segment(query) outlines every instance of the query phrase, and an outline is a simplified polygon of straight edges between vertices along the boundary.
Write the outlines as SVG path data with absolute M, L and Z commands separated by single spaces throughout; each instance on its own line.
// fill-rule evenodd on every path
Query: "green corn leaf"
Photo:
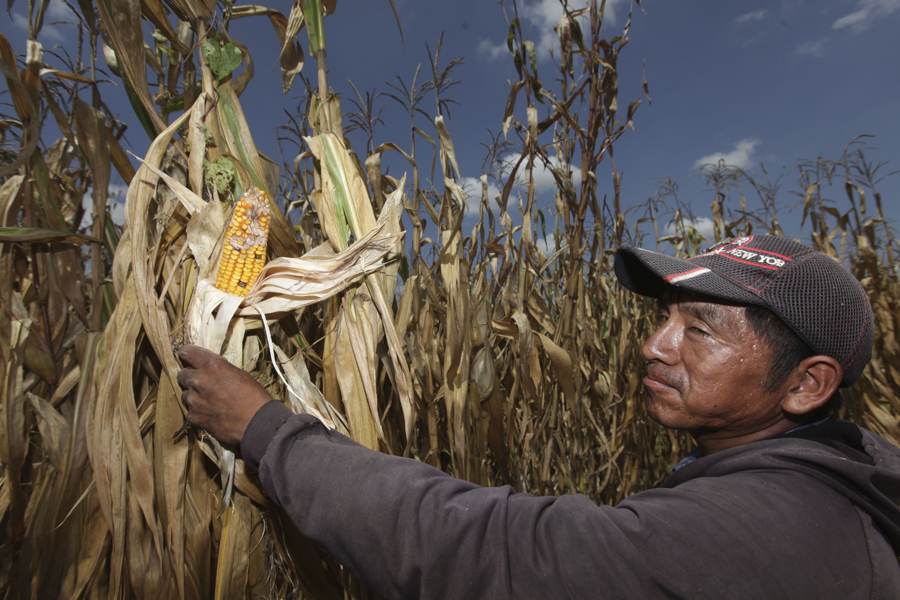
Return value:
M 337 220 L 341 230 L 343 244 L 348 243 L 353 217 L 353 212 L 350 187 L 348 177 L 344 171 L 339 153 L 343 148 L 336 147 L 336 140 L 331 136 L 320 136 L 323 152 L 323 168 L 327 169 L 330 178 L 334 185 L 335 191 L 335 208 L 337 215 Z
M 321 0 L 304 0 L 303 9 L 303 13 L 306 24 L 309 41 L 309 48 L 311 55 L 325 49 L 325 43 L 323 19 L 323 13 Z
M 268 189 L 258 170 L 254 159 L 255 151 L 251 151 L 246 145 L 244 131 L 246 126 L 243 120 L 243 115 L 239 113 L 235 104 L 236 98 L 232 91 L 220 88 L 219 104 L 224 123 L 227 129 L 228 139 L 229 144 L 244 168 L 250 175 L 252 184 L 263 189 Z
M 234 44 L 230 42 L 223 43 L 210 39 L 206 39 L 202 45 L 202 52 L 211 70 L 216 78 L 220 80 L 226 77 L 239 67 L 243 59 L 242 51 Z
M 75 233 L 50 229 L 26 227 L 0 227 L 0 243 L 41 243 L 62 242 L 78 244 L 94 243 L 99 241 L 92 237 Z

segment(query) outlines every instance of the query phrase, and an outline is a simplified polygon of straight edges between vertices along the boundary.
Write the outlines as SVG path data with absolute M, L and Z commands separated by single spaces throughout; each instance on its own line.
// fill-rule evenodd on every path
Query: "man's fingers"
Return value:
M 221 360 L 220 356 L 206 349 L 196 345 L 183 345 L 178 350 L 178 355 L 184 363 L 196 368 L 201 368 L 206 366 L 216 360 Z
M 206 429 L 209 424 L 210 416 L 202 411 L 198 411 L 191 407 L 185 415 L 185 419 L 193 426 L 202 429 Z
M 197 377 L 198 373 L 197 369 L 187 368 L 182 368 L 177 375 L 177 382 L 182 389 L 187 389 L 193 387 Z
M 185 416 L 186 420 L 193 426 L 203 428 L 203 424 L 199 415 L 194 412 L 189 410 Z

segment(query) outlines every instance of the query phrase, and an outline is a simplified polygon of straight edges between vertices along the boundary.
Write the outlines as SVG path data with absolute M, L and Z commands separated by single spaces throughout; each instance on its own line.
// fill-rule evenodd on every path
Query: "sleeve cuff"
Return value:
M 260 463 L 271 441 L 280 427 L 293 413 L 289 410 L 279 401 L 272 400 L 259 409 L 252 418 L 245 431 L 240 445 L 241 455 L 248 469 L 254 472 L 258 471 Z

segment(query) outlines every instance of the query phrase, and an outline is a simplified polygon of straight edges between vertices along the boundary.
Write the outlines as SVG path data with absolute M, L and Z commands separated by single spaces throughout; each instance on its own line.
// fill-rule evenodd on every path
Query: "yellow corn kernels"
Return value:
M 245 296 L 256 281 L 265 263 L 270 216 L 269 207 L 269 197 L 267 193 L 257 188 L 251 188 L 241 196 L 235 206 L 231 220 L 226 229 L 215 286 L 221 290 L 234 295 Z

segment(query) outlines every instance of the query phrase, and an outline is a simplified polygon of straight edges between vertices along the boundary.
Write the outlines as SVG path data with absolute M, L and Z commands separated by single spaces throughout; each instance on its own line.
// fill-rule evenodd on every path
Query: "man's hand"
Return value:
M 193 424 L 205 430 L 225 445 L 239 445 L 248 424 L 257 411 L 271 399 L 265 389 L 247 373 L 229 363 L 217 354 L 195 345 L 185 345 L 178 350 L 178 354 L 185 366 L 177 375 L 178 384 L 183 388 L 182 400 L 188 411 L 187 418 Z

